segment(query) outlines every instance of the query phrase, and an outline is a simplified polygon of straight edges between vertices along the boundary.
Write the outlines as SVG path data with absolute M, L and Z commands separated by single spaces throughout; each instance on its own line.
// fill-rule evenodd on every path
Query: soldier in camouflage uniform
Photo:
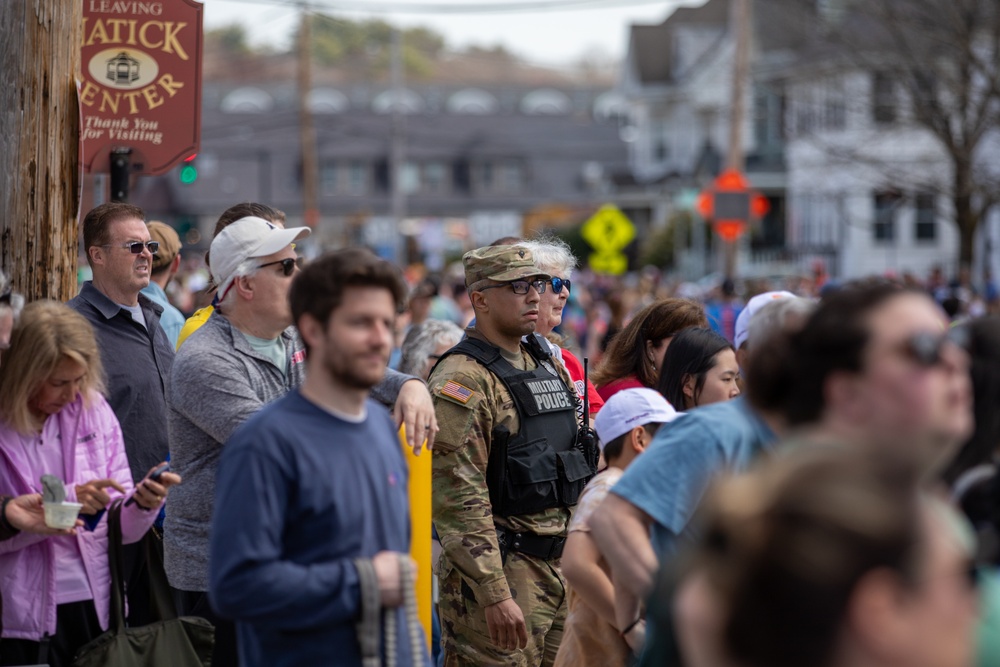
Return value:
M 547 287 L 549 277 L 538 270 L 528 249 L 517 245 L 481 248 L 465 254 L 466 283 L 477 318 L 466 339 L 443 357 L 429 379 L 440 429 L 433 454 L 433 517 L 443 550 L 438 566 L 443 647 L 446 667 L 498 665 L 516 667 L 552 666 L 561 639 L 566 612 L 565 581 L 558 566 L 572 507 L 593 470 L 576 446 L 576 393 L 561 363 L 553 363 L 547 348 L 533 333 L 538 315 L 539 294 Z

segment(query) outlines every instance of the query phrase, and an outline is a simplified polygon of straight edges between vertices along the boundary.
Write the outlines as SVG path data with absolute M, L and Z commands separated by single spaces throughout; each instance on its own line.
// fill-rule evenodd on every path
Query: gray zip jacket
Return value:
M 167 576 L 172 587 L 185 591 L 208 591 L 209 533 L 215 493 L 215 476 L 223 445 L 234 431 L 265 405 L 301 385 L 305 372 L 305 351 L 296 329 L 291 326 L 280 335 L 285 345 L 288 368 L 285 374 L 269 359 L 253 350 L 244 335 L 234 328 L 226 317 L 217 311 L 182 346 L 174 359 L 167 399 L 171 468 L 183 478 L 183 483 L 172 489 L 168 500 L 164 530 L 164 557 Z M 372 390 L 372 398 L 392 407 L 404 382 L 415 378 L 389 370 L 381 383 Z

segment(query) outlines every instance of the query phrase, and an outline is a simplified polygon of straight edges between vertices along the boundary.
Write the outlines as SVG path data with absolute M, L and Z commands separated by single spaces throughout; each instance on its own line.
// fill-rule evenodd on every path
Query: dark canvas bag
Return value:
M 73 667 L 210 667 L 214 643 L 214 628 L 207 620 L 196 617 L 177 617 L 176 610 L 163 568 L 149 562 L 151 595 L 152 603 L 159 621 L 140 627 L 126 628 L 124 613 L 124 581 L 122 551 L 121 502 L 108 509 L 109 562 L 112 580 L 109 630 L 81 648 L 74 659 Z M 148 545 L 148 540 L 157 539 L 150 531 L 143 539 L 147 541 L 147 559 L 153 556 L 155 549 Z

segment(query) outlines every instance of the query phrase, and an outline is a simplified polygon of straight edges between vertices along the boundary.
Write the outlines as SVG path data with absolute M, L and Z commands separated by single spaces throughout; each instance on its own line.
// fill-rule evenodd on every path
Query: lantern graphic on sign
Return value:
M 107 72 L 106 77 L 117 85 L 129 85 L 140 78 L 139 67 L 140 64 L 138 60 L 132 57 L 127 52 L 123 51 L 107 61 Z

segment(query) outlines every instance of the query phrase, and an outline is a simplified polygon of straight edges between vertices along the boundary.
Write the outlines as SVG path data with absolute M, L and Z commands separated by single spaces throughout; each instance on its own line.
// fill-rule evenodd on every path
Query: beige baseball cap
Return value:
M 468 252 L 462 257 L 465 271 L 465 281 L 467 288 L 484 280 L 491 280 L 499 282 L 508 282 L 534 276 L 547 278 L 551 277 L 536 266 L 531 251 L 526 247 L 519 245 L 504 245 L 483 247 Z

